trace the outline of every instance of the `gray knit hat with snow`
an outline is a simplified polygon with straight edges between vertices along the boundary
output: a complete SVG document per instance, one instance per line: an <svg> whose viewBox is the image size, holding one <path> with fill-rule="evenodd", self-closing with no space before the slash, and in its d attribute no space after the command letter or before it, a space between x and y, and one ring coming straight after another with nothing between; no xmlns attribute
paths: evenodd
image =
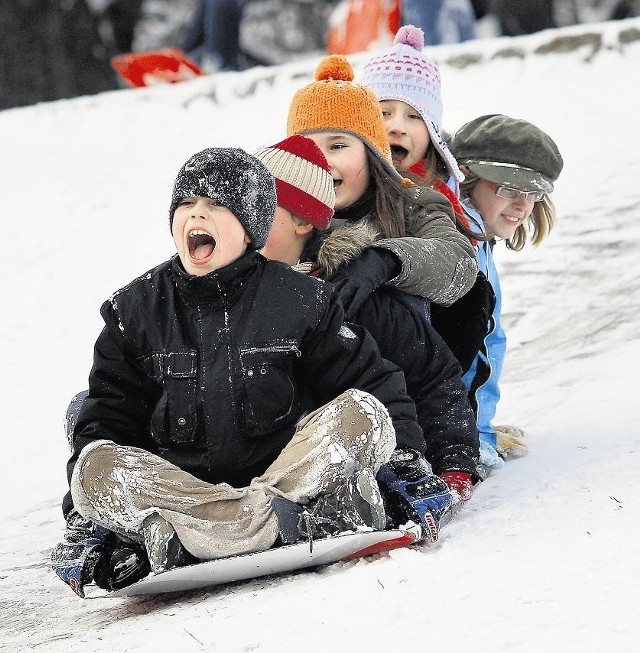
<svg viewBox="0 0 640 653"><path fill-rule="evenodd" d="M250 248L259 249L265 245L273 220L276 208L276 194L274 177L260 161L240 148L208 148L194 155L183 165L175 180L169 213L171 225L174 213L181 200L191 196L207 197L214 200L231 211L237 218L252 241Z"/></svg>

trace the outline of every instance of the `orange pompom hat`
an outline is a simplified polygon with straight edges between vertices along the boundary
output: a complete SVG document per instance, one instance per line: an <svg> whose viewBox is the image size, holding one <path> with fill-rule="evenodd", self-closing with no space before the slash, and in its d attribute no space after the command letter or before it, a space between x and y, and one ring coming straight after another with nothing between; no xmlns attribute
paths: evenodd
<svg viewBox="0 0 640 653"><path fill-rule="evenodd" d="M353 82L354 74L352 66L343 55L330 55L321 60L315 71L315 81L299 90L294 96L290 106L287 124L287 135L304 134L322 131L336 131L349 133L361 139L374 155L378 157L393 178L402 179L393 165L386 127L377 96L367 87Z"/></svg>

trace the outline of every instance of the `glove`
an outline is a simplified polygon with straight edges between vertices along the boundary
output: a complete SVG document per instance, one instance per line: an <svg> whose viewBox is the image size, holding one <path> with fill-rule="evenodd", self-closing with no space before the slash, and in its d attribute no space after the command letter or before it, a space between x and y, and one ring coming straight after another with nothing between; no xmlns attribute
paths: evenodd
<svg viewBox="0 0 640 653"><path fill-rule="evenodd" d="M110 546L110 541L113 535L110 531L85 519L73 509L67 517L67 526L63 541L54 548L51 554L51 562L54 572L79 596L84 598L84 586L93 581L95 569L101 557Z"/></svg>
<svg viewBox="0 0 640 653"><path fill-rule="evenodd" d="M445 482L454 495L457 501L465 502L470 499L473 491L473 484L471 475L465 472L454 470L449 470L440 474L440 476Z"/></svg>
<svg viewBox="0 0 640 653"><path fill-rule="evenodd" d="M411 520L421 526L423 537L431 542L437 541L440 528L450 521L453 515L454 497L447 485L442 479L432 473L431 467L422 454L412 449L400 449L395 451L389 462L381 466L377 476L385 502L385 510L395 525L399 526Z"/></svg>
<svg viewBox="0 0 640 653"><path fill-rule="evenodd" d="M138 544L121 541L113 532L84 518L73 509L67 518L67 527L63 541L54 548L51 555L52 568L61 579L79 596L85 598L84 587L93 581L99 587L110 591L122 588L143 578L151 571L145 549Z"/></svg>
<svg viewBox="0 0 640 653"><path fill-rule="evenodd" d="M498 471L503 468L505 463L501 456L498 454L497 450L488 443L481 439L480 444L478 470L479 475L484 479L494 472Z"/></svg>
<svg viewBox="0 0 640 653"><path fill-rule="evenodd" d="M499 454L505 459L522 457L528 453L528 449L524 441L525 434L523 430L515 426L507 425L500 425L493 427L497 439L496 448Z"/></svg>
<svg viewBox="0 0 640 653"><path fill-rule="evenodd" d="M352 319L365 300L378 288L389 280L397 276L401 268L400 260L390 251L380 248L366 248L360 256L342 268L330 278L331 283L336 287L342 302L347 320Z"/></svg>

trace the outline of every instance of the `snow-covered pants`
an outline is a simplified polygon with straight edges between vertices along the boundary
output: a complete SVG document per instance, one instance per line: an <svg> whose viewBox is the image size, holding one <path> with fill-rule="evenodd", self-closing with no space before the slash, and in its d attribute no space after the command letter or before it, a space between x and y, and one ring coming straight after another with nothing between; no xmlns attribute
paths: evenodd
<svg viewBox="0 0 640 653"><path fill-rule="evenodd" d="M271 496L278 495L302 505L319 495L333 492L340 482L360 469L369 468L375 475L382 464L388 461L395 447L395 432L386 408L372 395L352 388L300 420L291 440L262 476L253 479L248 487L237 489L225 483L213 484L202 481L163 459L143 449L119 445L103 439L85 447L78 458L71 481L71 492L76 510L85 517L121 535L142 542L142 522L149 514L158 513L172 525L185 548L193 555L204 560L269 549L278 536L278 520L271 506Z"/></svg>

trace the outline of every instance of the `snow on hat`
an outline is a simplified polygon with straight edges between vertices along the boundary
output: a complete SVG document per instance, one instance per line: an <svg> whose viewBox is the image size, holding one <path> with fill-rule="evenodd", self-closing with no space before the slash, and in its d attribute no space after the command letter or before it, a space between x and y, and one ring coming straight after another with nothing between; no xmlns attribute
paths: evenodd
<svg viewBox="0 0 640 653"><path fill-rule="evenodd" d="M294 135L274 145L260 149L253 155L263 163L275 178L277 197L277 204L295 215L305 219L317 228L322 230L327 228L334 212L335 192L327 160L318 146L310 139L300 135Z"/></svg>
<svg viewBox="0 0 640 653"><path fill-rule="evenodd" d="M394 39L394 45L390 51L373 57L364 65L362 83L374 91L380 100L395 100L404 102L414 108L421 115L428 129L431 141L446 165L450 175L457 181L462 181L464 178L444 139L441 126L443 109L441 94L441 79L438 66L422 52L424 45L424 34L421 29L412 25L406 25L399 29Z"/></svg>
<svg viewBox="0 0 640 653"><path fill-rule="evenodd" d="M275 182L273 176L261 162L241 149L235 148L208 148L192 156L183 166L176 177L170 207L170 223L172 223L175 210L182 199L194 196L207 197L214 200L231 211L239 221L252 242L251 247L259 250L265 245L275 212L276 204Z"/></svg>
<svg viewBox="0 0 640 653"><path fill-rule="evenodd" d="M393 165L384 121L377 97L369 88L353 82L354 75L352 67L344 55L329 55L321 60L315 71L315 81L296 92L290 106L287 125L287 136L324 131L347 132L361 139L368 148L382 163L386 171L394 178L398 179L402 178Z"/></svg>
<svg viewBox="0 0 640 653"><path fill-rule="evenodd" d="M563 160L555 142L543 131L534 125L524 120L512 118L502 114L488 114L479 117L463 125L455 134L451 143L451 148L459 162L466 165L477 176L495 183L507 185L525 191L541 191L548 193L553 191L553 183L559 176L563 166Z"/></svg>

